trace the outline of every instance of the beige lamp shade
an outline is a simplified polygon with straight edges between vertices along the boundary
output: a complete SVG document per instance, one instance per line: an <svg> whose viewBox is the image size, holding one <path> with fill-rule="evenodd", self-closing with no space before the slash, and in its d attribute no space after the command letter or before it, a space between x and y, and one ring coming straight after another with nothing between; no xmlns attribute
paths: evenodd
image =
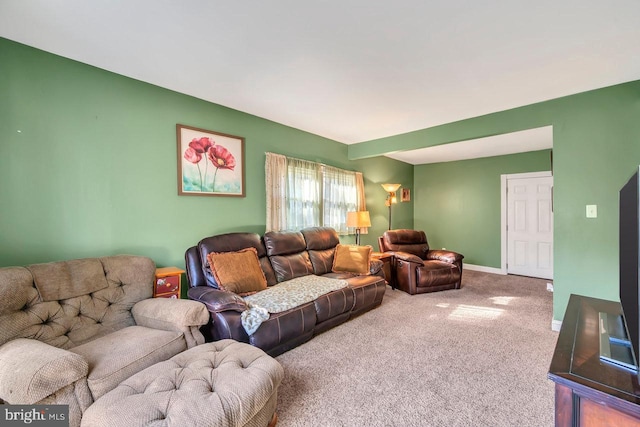
<svg viewBox="0 0 640 427"><path fill-rule="evenodd" d="M386 191L389 193L394 193L400 188L401 184L390 184L386 183L388 184L381 184L385 191Z"/></svg>
<svg viewBox="0 0 640 427"><path fill-rule="evenodd" d="M371 223L370 218L369 211L358 211L354 212L347 212L347 219L346 223L347 227L364 228L371 227Z"/></svg>
<svg viewBox="0 0 640 427"><path fill-rule="evenodd" d="M356 245L360 245L360 239L361 229L364 229L365 234L367 232L366 228L371 227L371 223L370 218L369 211L354 211L352 212L347 212L347 227L355 227L356 231Z"/></svg>

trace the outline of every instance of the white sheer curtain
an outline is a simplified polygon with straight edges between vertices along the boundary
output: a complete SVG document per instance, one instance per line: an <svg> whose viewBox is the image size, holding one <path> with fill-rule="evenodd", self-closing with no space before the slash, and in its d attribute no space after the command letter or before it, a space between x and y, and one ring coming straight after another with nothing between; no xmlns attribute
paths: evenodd
<svg viewBox="0 0 640 427"><path fill-rule="evenodd" d="M266 153L265 170L266 198L266 231L287 229L287 210L285 205L287 185L287 159L285 156L272 153Z"/></svg>
<svg viewBox="0 0 640 427"><path fill-rule="evenodd" d="M344 170L314 162L292 158L272 153L266 153L265 173L267 216L266 231L294 230L314 226L328 226L333 228L340 234L348 234L350 230L346 226L346 212L366 209L364 190L364 182L362 173Z"/></svg>
<svg viewBox="0 0 640 427"><path fill-rule="evenodd" d="M287 195L286 199L287 211L287 229L298 230L307 227L318 226L320 217L322 200L321 195L322 180L321 165L317 163L299 159L287 158Z"/></svg>
<svg viewBox="0 0 640 427"><path fill-rule="evenodd" d="M356 185L356 173L328 166L324 166L323 182L324 186L323 191L324 195L323 214L324 225L332 227L341 235L348 234L349 231L346 225L346 212L352 211L356 211L358 206L358 195Z"/></svg>

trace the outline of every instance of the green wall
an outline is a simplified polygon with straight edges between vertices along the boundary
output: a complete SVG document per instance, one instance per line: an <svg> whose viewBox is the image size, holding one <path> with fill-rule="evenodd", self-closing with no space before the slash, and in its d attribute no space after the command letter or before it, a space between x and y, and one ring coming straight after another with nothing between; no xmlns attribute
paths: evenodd
<svg viewBox="0 0 640 427"><path fill-rule="evenodd" d="M264 232L266 209L264 175L265 152L269 151L363 172L373 226L362 242L377 246L377 238L387 227L385 193L379 183L395 181L412 186L413 166L383 157L352 161L348 159L346 145L244 113L118 75L0 38L0 266L15 265L121 253L141 254L153 258L159 266L184 266L184 251L205 236L234 231ZM176 129L177 123L246 137L246 198L177 196ZM412 203L393 211L398 225L410 227L414 224ZM352 243L353 236L343 238Z"/></svg>
<svg viewBox="0 0 640 427"><path fill-rule="evenodd" d="M387 194L381 186L382 183L399 183L404 187L413 190L414 183L413 166L384 157L375 157L355 162L355 169L362 170L365 183L365 194L367 201L367 210L369 210L373 227L368 230L367 234L361 234L361 245L373 245L374 251L378 251L378 238L388 228L389 214L389 208L384 204ZM406 228L410 229L414 227L414 200L412 195L410 202L400 202L401 189L397 191L398 204L392 204L392 228ZM341 239L350 244L355 243L355 237Z"/></svg>
<svg viewBox="0 0 640 427"><path fill-rule="evenodd" d="M183 251L206 235L232 231L265 231L264 152L271 151L363 172L373 226L362 242L377 247L376 239L387 227L387 210L380 182L397 182L412 190L412 202L393 205L393 228L428 226L426 221L438 215L438 207L425 201L420 177L432 167L416 167L415 183L413 166L379 156L388 152L429 146L551 125L554 133L555 236L554 319L562 319L570 292L617 300L618 265L617 192L640 162L640 81L596 90L396 136L348 146L263 119L0 39L0 266L121 253L150 255L158 265L183 265ZM175 123L246 137L246 198L177 196ZM450 247L459 237L429 232L433 245ZM440 228L471 227L440 214ZM585 204L598 204L598 219L585 219ZM437 166L448 180L455 164Z"/></svg>
<svg viewBox="0 0 640 427"><path fill-rule="evenodd" d="M350 158L365 158L391 152L477 138L549 125L553 125L554 212L554 319L562 319L570 293L574 293L612 300L618 300L618 191L640 163L640 80L628 83L556 99L392 137L361 143L348 148ZM437 211L438 207L417 201L414 213L416 227L424 223L420 218L426 208ZM586 204L597 204L598 218L589 220L585 216ZM461 225L443 214L441 226L449 230ZM440 170L447 179L451 179L451 171L446 165ZM415 182L422 186L417 172Z"/></svg>
<svg viewBox="0 0 640 427"><path fill-rule="evenodd" d="M501 179L500 175L550 170L550 149L533 152L469 160L416 166L414 172L414 182L419 184L416 192L414 204L416 212L414 222L415 228L426 231L431 247L436 248L444 247L465 254L465 263L496 268L501 268Z"/></svg>

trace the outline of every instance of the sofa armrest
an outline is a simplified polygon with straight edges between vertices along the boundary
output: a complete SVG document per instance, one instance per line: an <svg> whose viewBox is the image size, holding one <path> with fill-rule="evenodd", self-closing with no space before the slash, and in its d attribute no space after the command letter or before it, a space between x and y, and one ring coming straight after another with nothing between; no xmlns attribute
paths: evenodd
<svg viewBox="0 0 640 427"><path fill-rule="evenodd" d="M436 260L446 262L453 264L461 261L465 257L458 253L452 251L440 250L429 250L426 255L426 260Z"/></svg>
<svg viewBox="0 0 640 427"><path fill-rule="evenodd" d="M194 301L179 299L157 298L152 298L140 301L135 304L132 309L132 314L137 325L143 326L155 329L183 332L189 348L199 344L204 343L204 337L199 331L199 327L208 323L209 319L209 314L204 304Z"/></svg>
<svg viewBox="0 0 640 427"><path fill-rule="evenodd" d="M384 265L384 264L381 260L373 259L370 262L369 276L370 275L378 275L379 271L380 273L382 269Z"/></svg>
<svg viewBox="0 0 640 427"><path fill-rule="evenodd" d="M188 295L190 299L203 303L211 313L217 313L230 310L240 312L244 311L249 308L243 298L234 293L213 288L206 286L196 286L188 290Z"/></svg>
<svg viewBox="0 0 640 427"><path fill-rule="evenodd" d="M87 377L89 367L87 362L81 355L32 339L19 338L8 342L0 347L0 398L10 404L34 404L65 387Z"/></svg>

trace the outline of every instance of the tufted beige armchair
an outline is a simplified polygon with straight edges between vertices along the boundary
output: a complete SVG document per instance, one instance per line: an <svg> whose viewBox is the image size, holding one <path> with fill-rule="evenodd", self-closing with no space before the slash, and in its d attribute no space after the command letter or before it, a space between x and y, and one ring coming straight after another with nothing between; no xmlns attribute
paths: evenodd
<svg viewBox="0 0 640 427"><path fill-rule="evenodd" d="M206 306L196 301L152 298L155 265L151 259L137 256L120 255L108 257L83 259L0 269L0 400L10 404L69 404L70 426L78 426L85 411L93 402L137 372L204 342L198 327L207 323L209 316Z"/></svg>

